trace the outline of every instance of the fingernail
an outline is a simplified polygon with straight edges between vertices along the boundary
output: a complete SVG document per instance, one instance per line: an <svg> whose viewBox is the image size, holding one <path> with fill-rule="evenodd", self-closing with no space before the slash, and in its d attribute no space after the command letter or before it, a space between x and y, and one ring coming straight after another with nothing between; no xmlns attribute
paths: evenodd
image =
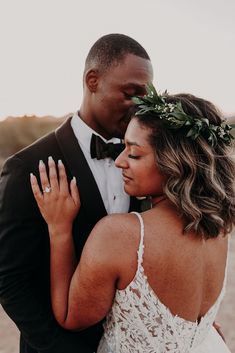
<svg viewBox="0 0 235 353"><path fill-rule="evenodd" d="M53 160L52 156L49 156L48 159L49 162L52 162Z"/></svg>
<svg viewBox="0 0 235 353"><path fill-rule="evenodd" d="M64 164L62 162L59 158L58 162L58 166L59 164L60 166Z"/></svg>
<svg viewBox="0 0 235 353"><path fill-rule="evenodd" d="M44 163L41 159L39 162L39 166L44 166Z"/></svg>
<svg viewBox="0 0 235 353"><path fill-rule="evenodd" d="M34 178L34 174L32 173L30 173L30 179L33 179Z"/></svg>
<svg viewBox="0 0 235 353"><path fill-rule="evenodd" d="M77 177L73 176L72 180L76 185L76 178Z"/></svg>

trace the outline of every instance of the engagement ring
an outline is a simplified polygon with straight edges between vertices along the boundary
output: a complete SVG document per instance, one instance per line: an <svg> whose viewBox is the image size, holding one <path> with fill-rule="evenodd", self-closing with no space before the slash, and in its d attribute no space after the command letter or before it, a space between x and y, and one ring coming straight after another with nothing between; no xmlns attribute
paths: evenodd
<svg viewBox="0 0 235 353"><path fill-rule="evenodd" d="M50 193L51 191L51 187L50 186L46 186L44 190L43 188L43 192L46 193Z"/></svg>

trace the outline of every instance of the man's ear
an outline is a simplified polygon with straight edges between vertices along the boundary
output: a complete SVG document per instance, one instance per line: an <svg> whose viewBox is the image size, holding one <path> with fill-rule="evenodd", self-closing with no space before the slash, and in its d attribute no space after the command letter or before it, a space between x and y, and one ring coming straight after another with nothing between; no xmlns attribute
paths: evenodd
<svg viewBox="0 0 235 353"><path fill-rule="evenodd" d="M87 71L85 75L85 82L87 87L91 93L96 92L96 91L98 84L99 74L98 76L98 71L93 69L91 69Z"/></svg>

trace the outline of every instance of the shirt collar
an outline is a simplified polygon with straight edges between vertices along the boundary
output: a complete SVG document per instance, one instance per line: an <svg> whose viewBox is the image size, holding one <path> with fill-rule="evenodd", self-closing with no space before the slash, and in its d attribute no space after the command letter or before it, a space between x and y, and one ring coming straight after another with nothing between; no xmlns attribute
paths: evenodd
<svg viewBox="0 0 235 353"><path fill-rule="evenodd" d="M75 112L71 120L71 126L78 141L89 153L90 151L90 146L91 138L92 134L98 135L103 141L107 143L107 142L120 143L120 139L115 137L108 140L107 140L102 136L95 131L90 127L82 120L78 114L78 112Z"/></svg>

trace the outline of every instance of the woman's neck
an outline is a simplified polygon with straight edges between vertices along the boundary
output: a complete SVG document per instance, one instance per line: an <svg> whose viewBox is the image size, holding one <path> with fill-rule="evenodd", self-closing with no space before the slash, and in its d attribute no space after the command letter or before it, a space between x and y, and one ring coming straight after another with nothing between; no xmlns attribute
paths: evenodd
<svg viewBox="0 0 235 353"><path fill-rule="evenodd" d="M165 201L167 199L166 195L159 195L161 196L156 196L152 197L152 208L153 208L163 201Z"/></svg>

